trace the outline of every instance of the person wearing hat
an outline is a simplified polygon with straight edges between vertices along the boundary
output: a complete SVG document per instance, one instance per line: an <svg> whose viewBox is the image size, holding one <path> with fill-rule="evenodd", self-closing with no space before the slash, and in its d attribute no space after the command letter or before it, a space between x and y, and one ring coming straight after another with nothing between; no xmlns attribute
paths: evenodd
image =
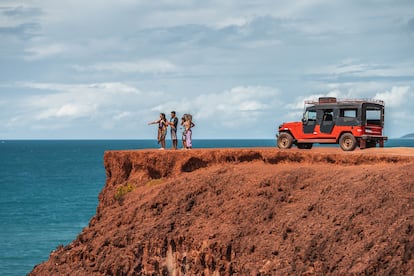
<svg viewBox="0 0 414 276"><path fill-rule="evenodd" d="M183 138L183 143L185 147L185 149L191 149L192 147L192 129L195 125L192 121L192 115L190 114L184 114L182 124L185 130L184 129Z"/></svg>

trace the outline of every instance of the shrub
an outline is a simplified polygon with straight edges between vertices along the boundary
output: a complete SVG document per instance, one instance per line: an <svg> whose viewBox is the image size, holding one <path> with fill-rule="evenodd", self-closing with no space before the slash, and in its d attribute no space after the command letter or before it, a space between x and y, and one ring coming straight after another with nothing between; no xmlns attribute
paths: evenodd
<svg viewBox="0 0 414 276"><path fill-rule="evenodd" d="M159 179L153 179L147 182L146 185L149 187L157 185L162 183L165 181L161 178Z"/></svg>
<svg viewBox="0 0 414 276"><path fill-rule="evenodd" d="M121 186L118 187L114 196L114 199L118 201L121 201L126 194L130 192L135 188L132 184L128 183L127 185Z"/></svg>

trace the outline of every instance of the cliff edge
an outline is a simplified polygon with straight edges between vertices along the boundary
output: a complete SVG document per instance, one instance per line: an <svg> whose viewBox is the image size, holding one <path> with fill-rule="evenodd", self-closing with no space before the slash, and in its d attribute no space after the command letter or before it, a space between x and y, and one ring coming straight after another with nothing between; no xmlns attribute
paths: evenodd
<svg viewBox="0 0 414 276"><path fill-rule="evenodd" d="M272 148L259 149L199 149L187 151L167 151L147 150L106 152L104 158L107 177L105 186L100 194L97 213L74 241L51 252L49 260L36 266L29 275L279 275L294 274L298 275L355 274L397 274L414 275L414 149L370 149L362 151L344 152L337 148L317 148L310 150L280 150Z"/></svg>

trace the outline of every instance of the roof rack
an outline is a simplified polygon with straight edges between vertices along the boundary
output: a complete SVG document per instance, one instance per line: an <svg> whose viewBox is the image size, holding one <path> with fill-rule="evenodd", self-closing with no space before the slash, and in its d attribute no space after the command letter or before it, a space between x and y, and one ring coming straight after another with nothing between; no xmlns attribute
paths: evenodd
<svg viewBox="0 0 414 276"><path fill-rule="evenodd" d="M305 105L310 104L329 104L348 103L362 103L360 102L373 103L383 105L384 105L384 101L382 100L369 98L351 99L338 99L334 97L321 97L317 99L319 100L305 100Z"/></svg>

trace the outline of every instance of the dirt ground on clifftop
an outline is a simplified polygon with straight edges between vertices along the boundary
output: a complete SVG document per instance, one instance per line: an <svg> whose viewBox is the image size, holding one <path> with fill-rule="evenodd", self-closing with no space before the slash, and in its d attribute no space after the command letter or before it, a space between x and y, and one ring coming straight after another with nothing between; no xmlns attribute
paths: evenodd
<svg viewBox="0 0 414 276"><path fill-rule="evenodd" d="M115 152L106 155L107 183L101 195L97 214L74 242L51 253L50 259L34 268L31 275L293 275L360 274L393 275L414 275L414 151L410 149L377 149L348 153L335 149L319 149L308 151L280 151L273 149L195 150L183 153L167 151L161 153L152 151ZM147 168L156 164L167 167L175 173L161 172L155 178L148 178L143 172L153 172ZM136 187L120 199L114 200L115 192L129 184Z"/></svg>

